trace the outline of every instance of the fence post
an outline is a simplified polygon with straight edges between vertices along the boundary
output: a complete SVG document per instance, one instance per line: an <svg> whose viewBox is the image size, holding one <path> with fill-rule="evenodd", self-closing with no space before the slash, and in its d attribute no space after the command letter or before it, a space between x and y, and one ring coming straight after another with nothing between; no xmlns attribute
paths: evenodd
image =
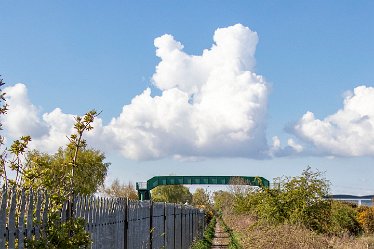
<svg viewBox="0 0 374 249"><path fill-rule="evenodd" d="M30 189L29 196L28 210L27 217L27 229L26 238L29 239L32 237L33 223L33 208L34 210L33 203L33 193L32 189Z"/></svg>
<svg viewBox="0 0 374 249"><path fill-rule="evenodd" d="M180 240L181 247L179 248L184 249L183 246L183 240L184 242L183 237L183 229L184 231L183 227L184 225L183 221L183 217L184 209L182 205L181 208L181 216L180 214L181 218L181 242Z"/></svg>
<svg viewBox="0 0 374 249"><path fill-rule="evenodd" d="M150 247L148 248L152 249L153 236L154 232L153 225L153 202L151 199L150 204L150 228L149 233L150 231L149 243Z"/></svg>
<svg viewBox="0 0 374 249"><path fill-rule="evenodd" d="M163 205L164 211L163 215L164 221L163 235L164 237L164 248L166 248L167 244L167 215L166 217L167 213L166 211L167 205L166 207L166 203L165 201Z"/></svg>
<svg viewBox="0 0 374 249"><path fill-rule="evenodd" d="M11 195L10 193L11 198L9 214L8 227L8 246L10 249L14 249L15 248L16 228L16 187L14 186L11 190Z"/></svg>
<svg viewBox="0 0 374 249"><path fill-rule="evenodd" d="M124 217L124 249L128 249L128 221L129 223L128 218L128 198L126 198L126 199L124 210L124 214L125 212Z"/></svg>
<svg viewBox="0 0 374 249"><path fill-rule="evenodd" d="M173 242L174 246L173 244L173 249L177 248L176 247L176 208L175 204L173 204L174 206L174 214L173 216L174 220L173 224L174 228L173 231L174 229L174 235L173 233L174 238Z"/></svg>
<svg viewBox="0 0 374 249"><path fill-rule="evenodd" d="M7 199L7 189L4 183L2 190L2 196L0 210L0 248L5 248L6 234L6 217Z"/></svg>
<svg viewBox="0 0 374 249"><path fill-rule="evenodd" d="M21 194L21 204L19 213L18 226L19 231L18 238L18 242L19 248L24 248L24 239L25 233L24 235L25 227L25 218L24 220L25 212L26 200L25 189L22 189Z"/></svg>
<svg viewBox="0 0 374 249"><path fill-rule="evenodd" d="M194 216L195 210L191 210L191 218L190 216L191 222L191 235L192 233L191 243L194 239L194 220L195 214Z"/></svg>

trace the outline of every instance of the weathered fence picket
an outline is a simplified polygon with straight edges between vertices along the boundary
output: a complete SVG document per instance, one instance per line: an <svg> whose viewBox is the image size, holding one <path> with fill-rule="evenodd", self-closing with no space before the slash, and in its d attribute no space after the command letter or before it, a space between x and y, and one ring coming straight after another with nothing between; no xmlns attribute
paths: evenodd
<svg viewBox="0 0 374 249"><path fill-rule="evenodd" d="M29 197L28 207L27 218L26 235L26 239L31 239L32 235L33 225L33 198L33 192L34 191L30 190Z"/></svg>
<svg viewBox="0 0 374 249"><path fill-rule="evenodd" d="M25 191L26 190L22 189L21 194L21 199L20 214L18 220L18 244L19 248L24 248L25 229L25 225L24 214L25 216L26 198Z"/></svg>
<svg viewBox="0 0 374 249"><path fill-rule="evenodd" d="M7 219L6 212L2 210L6 210L7 204L7 190L4 185L2 192L2 197L0 209L0 248L5 248L7 232L6 234L6 221L7 223L6 217Z"/></svg>
<svg viewBox="0 0 374 249"><path fill-rule="evenodd" d="M78 218L83 218L86 222L86 229L91 235L92 249L157 249L161 248L174 249L188 249L195 238L201 238L204 228L204 213L190 206L167 203L154 203L150 201L133 201L122 198L106 198L82 196L77 195L74 199L73 203L69 202L64 203L59 215L62 222L68 219L69 209L73 207L73 214ZM9 189L3 186L0 195L0 249L25 249L25 239L38 239L47 236L46 231L48 223L48 213L50 202L47 193L39 190L25 189L19 190L15 188Z"/></svg>
<svg viewBox="0 0 374 249"><path fill-rule="evenodd" d="M16 219L9 219L8 222L8 248L10 249L14 249L15 247L16 229ZM9 213L9 217L15 217L16 207L16 190L14 187L11 191L11 200Z"/></svg>

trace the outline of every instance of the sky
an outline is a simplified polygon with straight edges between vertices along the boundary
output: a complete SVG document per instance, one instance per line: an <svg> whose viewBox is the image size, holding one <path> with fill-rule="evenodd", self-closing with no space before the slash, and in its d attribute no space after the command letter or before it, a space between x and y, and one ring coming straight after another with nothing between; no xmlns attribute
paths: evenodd
<svg viewBox="0 0 374 249"><path fill-rule="evenodd" d="M279 176L297 176L309 165L313 170L322 171L331 183L331 192L335 194L374 194L374 109L374 2L370 1L184 1L38 1L0 1L0 73L5 82L9 112L2 120L7 142L26 134L32 136L30 147L51 153L67 143L66 134L71 134L74 117L94 108L102 112L87 137L90 146L104 151L110 164L107 183L116 178L123 182L145 181L156 175L260 175L270 180Z"/></svg>

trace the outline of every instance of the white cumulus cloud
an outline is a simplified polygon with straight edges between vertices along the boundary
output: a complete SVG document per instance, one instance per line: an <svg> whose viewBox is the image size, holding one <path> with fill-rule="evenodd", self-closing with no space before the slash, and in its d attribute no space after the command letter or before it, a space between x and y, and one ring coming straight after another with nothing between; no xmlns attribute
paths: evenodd
<svg viewBox="0 0 374 249"><path fill-rule="evenodd" d="M273 143L272 142L272 146L269 151L269 154L274 157L283 157L288 156L297 155L304 151L304 147L303 146L299 144L291 138L287 140L287 145L283 147L281 145L281 141L279 137L278 136L274 136L272 139Z"/></svg>
<svg viewBox="0 0 374 249"><path fill-rule="evenodd" d="M124 106L122 113L118 118L114 118L105 129L106 134L111 134L119 148L126 157L134 159L149 159L169 156L180 157L203 157L218 156L263 157L267 148L265 136L265 120L267 104L268 87L262 77L255 74L254 69L255 62L254 55L258 38L257 34L240 24L229 27L217 29L214 34L212 47L203 51L201 55L189 55L183 51L183 45L170 35L164 35L155 39L156 55L161 59L152 78L153 84L162 91L161 96L152 97L150 89L146 89L143 93L135 97L129 105Z"/></svg>
<svg viewBox="0 0 374 249"><path fill-rule="evenodd" d="M105 125L100 118L96 120L94 130L88 134L88 139L106 150L118 150L127 158L140 160L170 157L182 159L208 157L238 157L261 158L268 156L268 145L265 137L268 87L264 79L255 73L255 60L254 56L258 39L257 33L240 24L224 28L220 28L215 31L211 48L206 49L199 55L190 55L183 51L183 45L170 35L164 35L155 39L156 54L160 59L152 78L152 82L161 92L160 96L153 96L149 88L133 98L131 102L123 107L121 114ZM28 99L26 85L18 84L6 89L10 110L3 120L6 128L13 137L28 134L33 136L32 146L44 151L50 152L67 143L66 135L71 134L74 121L74 115L64 113L58 108L49 113L42 114Z"/></svg>
<svg viewBox="0 0 374 249"><path fill-rule="evenodd" d="M293 132L302 140L314 146L318 153L334 156L374 156L374 87L360 86L355 88L353 92L346 94L343 108L339 110L335 113L323 119L323 120L316 118L312 112L306 112L303 116L293 127Z"/></svg>
<svg viewBox="0 0 374 249"><path fill-rule="evenodd" d="M73 132L74 116L69 114L64 114L58 107L49 113L44 113L40 118L40 110L30 102L27 92L27 88L26 85L20 83L13 86L6 87L4 91L6 94L6 98L9 109L8 113L1 118L8 135L14 140L25 135L29 135L33 138L29 148L36 148L45 152L55 152L60 147L65 145L69 142L66 137Z"/></svg>
<svg viewBox="0 0 374 249"><path fill-rule="evenodd" d="M6 87L4 90L7 101L8 107L8 113L3 120L4 127L6 127L8 132L11 137L16 137L24 135L30 135L37 138L47 131L47 127L41 122L38 116L38 108L31 103L28 97L27 89L24 84L17 84L10 87Z"/></svg>

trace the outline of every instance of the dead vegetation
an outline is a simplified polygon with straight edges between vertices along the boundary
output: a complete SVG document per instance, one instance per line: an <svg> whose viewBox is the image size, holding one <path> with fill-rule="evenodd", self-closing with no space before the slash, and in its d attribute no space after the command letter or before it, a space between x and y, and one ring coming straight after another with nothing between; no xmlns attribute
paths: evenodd
<svg viewBox="0 0 374 249"><path fill-rule="evenodd" d="M344 249L361 249L374 248L374 237L366 235L360 237L346 236L331 236L323 234L318 234L304 227L295 225L287 224L271 225L256 223L256 218L247 214L243 214L225 213L223 216L226 223L234 232L239 242L244 249L276 249L319 249L323 248Z"/></svg>

